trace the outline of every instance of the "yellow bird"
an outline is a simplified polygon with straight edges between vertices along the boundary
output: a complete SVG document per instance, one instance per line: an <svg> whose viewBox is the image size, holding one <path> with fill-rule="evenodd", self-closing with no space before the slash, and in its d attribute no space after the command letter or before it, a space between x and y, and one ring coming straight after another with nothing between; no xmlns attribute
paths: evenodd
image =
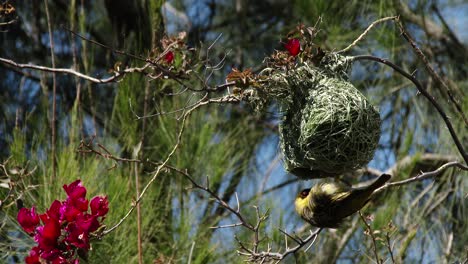
<svg viewBox="0 0 468 264"><path fill-rule="evenodd" d="M353 214L359 210L370 200L371 196L376 189L384 185L392 176L383 173L378 179L368 186L357 188L350 187L342 183L334 182L319 183L311 188L302 190L297 196L295 200L295 208L297 212L304 220L317 227L332 228L337 228L342 222L344 218Z"/></svg>

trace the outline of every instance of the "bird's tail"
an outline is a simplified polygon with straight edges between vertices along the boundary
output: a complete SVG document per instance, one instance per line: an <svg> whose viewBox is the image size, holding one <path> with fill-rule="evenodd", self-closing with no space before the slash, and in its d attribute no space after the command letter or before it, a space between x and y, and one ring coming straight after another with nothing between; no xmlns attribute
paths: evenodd
<svg viewBox="0 0 468 264"><path fill-rule="evenodd" d="M370 185L367 187L366 188L367 190L371 190L373 191L379 188L385 184L389 179L390 181L391 175L387 174L382 174L382 175Z"/></svg>
<svg viewBox="0 0 468 264"><path fill-rule="evenodd" d="M351 192L350 192L344 197L342 199L335 207L335 215L340 218L346 217L354 213L362 208L370 199L374 191L378 188L384 185L391 177L391 176L387 174L383 174L370 185L358 188L353 188Z"/></svg>

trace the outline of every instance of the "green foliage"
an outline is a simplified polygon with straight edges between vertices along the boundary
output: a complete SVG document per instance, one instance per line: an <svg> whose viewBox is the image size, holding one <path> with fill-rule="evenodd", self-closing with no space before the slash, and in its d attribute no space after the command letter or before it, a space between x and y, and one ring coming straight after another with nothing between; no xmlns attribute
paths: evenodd
<svg viewBox="0 0 468 264"><path fill-rule="evenodd" d="M15 128L13 132L13 138L12 143L10 146L10 151L11 159L15 161L16 163L20 164L24 164L26 161L26 137L25 133L18 128Z"/></svg>

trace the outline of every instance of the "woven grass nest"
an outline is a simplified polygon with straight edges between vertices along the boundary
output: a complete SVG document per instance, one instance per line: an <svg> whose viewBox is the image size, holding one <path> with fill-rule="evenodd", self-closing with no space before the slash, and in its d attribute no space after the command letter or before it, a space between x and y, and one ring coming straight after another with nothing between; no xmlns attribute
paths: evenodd
<svg viewBox="0 0 468 264"><path fill-rule="evenodd" d="M302 62L294 69L286 71L274 70L266 71L269 80L258 95L271 99L275 99L279 102L283 116L280 128L281 148L283 152L286 169L301 178L306 179L334 176L347 172L351 172L365 165L372 159L380 137L380 130L381 120L378 112L369 102L363 94L347 81L346 73L350 65L350 61L345 57L330 52L323 58L318 66L313 66L306 62ZM264 101L256 97L256 101Z"/></svg>

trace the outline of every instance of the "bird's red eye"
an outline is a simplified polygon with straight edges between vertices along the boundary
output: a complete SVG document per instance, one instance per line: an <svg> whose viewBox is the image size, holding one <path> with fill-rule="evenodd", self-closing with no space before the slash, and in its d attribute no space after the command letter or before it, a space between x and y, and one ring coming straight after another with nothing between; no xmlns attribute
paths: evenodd
<svg viewBox="0 0 468 264"><path fill-rule="evenodd" d="M308 191L302 191L301 194L302 199L303 198L307 197L308 193Z"/></svg>

